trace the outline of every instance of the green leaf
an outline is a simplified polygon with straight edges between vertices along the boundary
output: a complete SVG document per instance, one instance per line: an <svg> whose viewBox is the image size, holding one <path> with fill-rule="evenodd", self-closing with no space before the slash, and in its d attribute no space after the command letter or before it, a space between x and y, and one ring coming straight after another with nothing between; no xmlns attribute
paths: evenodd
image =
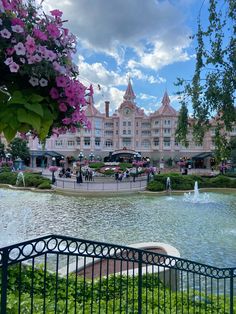
<svg viewBox="0 0 236 314"><path fill-rule="evenodd" d="M41 118L36 113L27 111L24 109L18 109L17 112L17 116L19 121L23 123L26 123L32 126L32 128L39 132L41 127Z"/></svg>
<svg viewBox="0 0 236 314"><path fill-rule="evenodd" d="M43 99L44 101L44 97L41 96L37 94L32 94L32 96L31 94L29 98L28 96L28 100L32 103L37 103L42 101Z"/></svg>
<svg viewBox="0 0 236 314"><path fill-rule="evenodd" d="M7 127L4 129L3 130L4 135L8 142L10 142L15 136L17 132L17 130L11 128L11 127Z"/></svg>
<svg viewBox="0 0 236 314"><path fill-rule="evenodd" d="M24 96L21 92L17 90L18 91L14 91L12 95L10 100L7 102L10 104L25 104L26 100Z"/></svg>
<svg viewBox="0 0 236 314"><path fill-rule="evenodd" d="M53 120L46 120L48 121L43 121L43 123L39 132L39 138L40 140L44 140L47 136L49 132L50 128L53 123Z"/></svg>
<svg viewBox="0 0 236 314"><path fill-rule="evenodd" d="M43 117L44 114L42 106L40 103L34 103L32 104L26 103L25 102L24 107L30 111L32 111L39 115L39 116Z"/></svg>

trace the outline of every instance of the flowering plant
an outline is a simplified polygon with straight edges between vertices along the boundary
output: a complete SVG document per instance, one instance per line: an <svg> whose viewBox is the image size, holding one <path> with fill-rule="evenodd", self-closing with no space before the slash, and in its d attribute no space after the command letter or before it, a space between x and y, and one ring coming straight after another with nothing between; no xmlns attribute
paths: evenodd
<svg viewBox="0 0 236 314"><path fill-rule="evenodd" d="M69 130L73 132L80 126L91 127L85 115L86 95L92 95L93 90L91 85L88 89L77 79L78 70L72 61L72 56L75 51L76 39L64 25L61 11L57 10L50 11L50 16L44 13L41 6L37 7L33 2L21 0L0 0L0 119L0 130L9 141L19 132L25 133L30 131L36 135L42 140L52 133L61 133Z"/></svg>
<svg viewBox="0 0 236 314"><path fill-rule="evenodd" d="M49 169L50 172L56 172L58 169L58 167L56 166L50 166Z"/></svg>

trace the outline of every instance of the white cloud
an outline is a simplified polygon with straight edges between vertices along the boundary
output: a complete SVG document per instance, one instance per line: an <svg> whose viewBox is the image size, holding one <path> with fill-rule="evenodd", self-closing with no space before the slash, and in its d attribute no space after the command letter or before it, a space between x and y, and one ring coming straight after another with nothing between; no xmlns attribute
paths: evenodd
<svg viewBox="0 0 236 314"><path fill-rule="evenodd" d="M174 2L175 5L169 0L164 1L160 0L126 0L128 1L114 0L110 1L104 0L61 0L56 3L52 0L45 0L44 5L48 10L56 7L63 10L65 18L69 20L69 27L79 38L82 44L93 51L98 51L106 53L115 58L119 64L125 59L126 48L130 48L136 52L138 65L142 64L146 67L157 70L168 64L178 61L184 61L188 60L188 56L185 50L189 44L187 40L189 31L184 24L184 18L178 7L178 1Z"/></svg>

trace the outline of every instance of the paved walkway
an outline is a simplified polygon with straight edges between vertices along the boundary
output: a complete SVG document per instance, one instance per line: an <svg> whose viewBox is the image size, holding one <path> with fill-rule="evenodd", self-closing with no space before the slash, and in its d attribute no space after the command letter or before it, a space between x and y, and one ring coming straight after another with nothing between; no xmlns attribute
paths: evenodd
<svg viewBox="0 0 236 314"><path fill-rule="evenodd" d="M147 185L147 176L137 176L134 183L132 177L126 178L121 181L115 181L115 177L96 176L92 179L95 181L85 181L83 178L83 183L76 183L76 177L72 175L72 178L59 178L56 172L55 176L56 180L54 184L54 189L59 190L74 192L132 192L136 192L145 190ZM51 179L52 175L47 169L43 170L43 175Z"/></svg>

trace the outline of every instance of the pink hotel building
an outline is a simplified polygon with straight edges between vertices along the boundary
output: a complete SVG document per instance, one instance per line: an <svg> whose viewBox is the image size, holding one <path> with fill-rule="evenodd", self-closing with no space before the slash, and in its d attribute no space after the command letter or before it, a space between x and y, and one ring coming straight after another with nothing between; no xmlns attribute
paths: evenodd
<svg viewBox="0 0 236 314"><path fill-rule="evenodd" d="M138 151L143 157L149 157L152 161L166 160L170 158L177 160L184 156L191 158L195 156L196 159L203 159L211 154L214 149L214 136L215 130L213 126L205 137L202 145L196 145L192 139L191 130L188 136L189 146L185 147L176 142L175 133L178 117L178 112L171 106L168 94L165 92L163 97L161 106L154 112L147 116L143 110L138 107L135 102L135 96L130 80L122 101L118 109L111 115L109 112L109 101L105 101L105 113L100 112L95 108L92 96L90 98L86 113L91 122L92 130L80 129L75 133L68 133L55 137L49 138L46 143L46 151L49 157L55 155L60 159L60 156L77 158L81 151L87 158L92 152L96 159L117 154L133 154ZM35 167L36 158L42 156L41 146L37 139L29 139L29 145L31 153L31 165ZM236 127L231 134L236 136Z"/></svg>

